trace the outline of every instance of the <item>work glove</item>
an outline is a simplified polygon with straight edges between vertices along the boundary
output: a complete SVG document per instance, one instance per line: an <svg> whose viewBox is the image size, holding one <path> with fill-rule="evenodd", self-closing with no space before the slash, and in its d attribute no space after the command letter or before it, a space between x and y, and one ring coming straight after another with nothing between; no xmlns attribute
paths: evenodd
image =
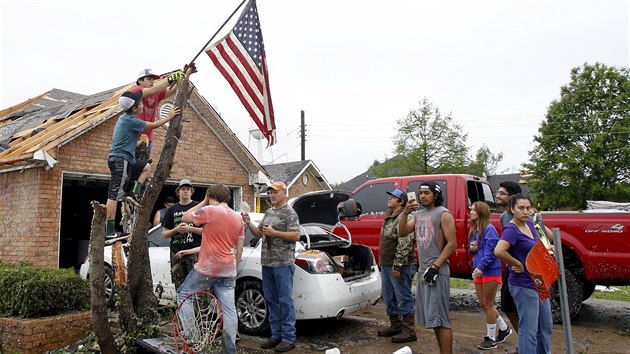
<svg viewBox="0 0 630 354"><path fill-rule="evenodd" d="M185 76L183 72L180 69L169 76L168 79L169 84L172 84L176 82L178 83L182 81L183 80Z"/></svg>
<svg viewBox="0 0 630 354"><path fill-rule="evenodd" d="M423 279L425 283L431 286L434 284L437 279L439 272L439 267L434 264L430 266L430 267L426 269L423 275Z"/></svg>

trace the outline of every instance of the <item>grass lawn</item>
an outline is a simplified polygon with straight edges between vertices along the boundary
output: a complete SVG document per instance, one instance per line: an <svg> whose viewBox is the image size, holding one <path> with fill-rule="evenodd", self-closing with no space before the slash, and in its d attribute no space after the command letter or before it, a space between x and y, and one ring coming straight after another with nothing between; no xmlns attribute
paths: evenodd
<svg viewBox="0 0 630 354"><path fill-rule="evenodd" d="M617 291L595 291L591 297L591 298L600 299L613 300L630 302L630 286L616 286ZM475 289L473 281L469 279L450 278L450 282L451 288L464 289L468 289L473 290Z"/></svg>
<svg viewBox="0 0 630 354"><path fill-rule="evenodd" d="M615 288L620 289L617 291L595 291L591 297L591 298L611 300L624 301L630 302L630 286L616 286Z"/></svg>
<svg viewBox="0 0 630 354"><path fill-rule="evenodd" d="M450 280L450 284L451 288L466 289L474 290L475 288L473 281L470 279L466 279L452 278L451 276Z"/></svg>

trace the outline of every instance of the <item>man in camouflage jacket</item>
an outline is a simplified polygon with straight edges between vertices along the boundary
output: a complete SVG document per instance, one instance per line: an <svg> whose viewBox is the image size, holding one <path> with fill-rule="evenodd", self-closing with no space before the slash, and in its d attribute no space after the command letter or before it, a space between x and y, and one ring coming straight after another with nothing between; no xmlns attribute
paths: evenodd
<svg viewBox="0 0 630 354"><path fill-rule="evenodd" d="M417 270L417 263L414 251L414 233L403 235L398 235L398 229L400 217L404 217L403 210L407 202L407 194L398 188L391 192L387 192L388 196L387 205L389 209L382 227L379 245L382 286L382 297L386 305L386 312L390 319L390 327L378 331L379 336L392 337L392 343L402 343L418 340L415 331L415 311L413 295L411 289L413 277Z"/></svg>

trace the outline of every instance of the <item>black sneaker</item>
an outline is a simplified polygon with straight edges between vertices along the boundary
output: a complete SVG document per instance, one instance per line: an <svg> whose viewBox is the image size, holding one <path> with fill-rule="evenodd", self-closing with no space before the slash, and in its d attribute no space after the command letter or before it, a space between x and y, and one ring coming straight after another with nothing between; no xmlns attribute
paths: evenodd
<svg viewBox="0 0 630 354"><path fill-rule="evenodd" d="M509 326L506 330L499 330L498 334L496 338L496 343L503 343L508 336L512 334L512 330Z"/></svg>
<svg viewBox="0 0 630 354"><path fill-rule="evenodd" d="M105 246L107 246L113 244L114 242L124 240L129 238L131 234L124 232L117 232L115 233L110 235L106 235L105 238Z"/></svg>
<svg viewBox="0 0 630 354"><path fill-rule="evenodd" d="M479 349L486 350L497 348L497 346L496 342L492 340L488 337L486 336L483 341L479 344L477 345Z"/></svg>

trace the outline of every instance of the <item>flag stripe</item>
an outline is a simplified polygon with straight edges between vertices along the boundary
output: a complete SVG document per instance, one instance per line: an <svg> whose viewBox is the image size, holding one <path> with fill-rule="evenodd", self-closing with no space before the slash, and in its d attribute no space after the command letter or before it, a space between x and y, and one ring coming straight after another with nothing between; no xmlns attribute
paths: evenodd
<svg viewBox="0 0 630 354"><path fill-rule="evenodd" d="M264 96L267 100L265 107L265 115L264 115L266 119L265 124L267 126L273 126L274 128L271 132L273 136L273 144L270 139L270 145L273 145L275 143L275 122L273 121L274 115L273 108L270 91L269 90L269 85L267 72L266 61L266 56L263 52L262 58L263 66L265 72L263 76L265 84L264 87Z"/></svg>
<svg viewBox="0 0 630 354"><path fill-rule="evenodd" d="M249 106L256 110L255 116L261 116L263 112L263 104L261 101L262 93L254 93L251 89L251 85L245 80L243 78L242 74L232 65L230 65L227 61L232 59L228 56L219 55L216 60L215 64L223 74L239 97L246 100ZM217 46L220 52L221 45Z"/></svg>
<svg viewBox="0 0 630 354"><path fill-rule="evenodd" d="M262 89L263 84L261 74L260 76L250 70L247 70L249 66L242 63L247 61L238 50L238 46L229 46L222 45L219 49L219 54L220 52L227 65L231 68L235 75L232 79L239 80L249 96L254 100L256 105L261 112L264 110L264 97ZM229 44L229 40L226 42Z"/></svg>
<svg viewBox="0 0 630 354"><path fill-rule="evenodd" d="M253 101L251 96L242 94L247 91L240 85L240 81L232 79L237 75L231 70L230 66L225 63L223 56L217 56L213 48L212 50L208 50L207 53L213 61L218 69L226 79L237 94L241 102L245 107L247 111L262 131L264 126L260 119L264 114Z"/></svg>
<svg viewBox="0 0 630 354"><path fill-rule="evenodd" d="M248 76L254 79L258 91L262 93L263 89L263 75L258 69L255 64L251 59L240 41L231 34L227 42L228 46L234 53L241 63L247 63L247 65L242 65Z"/></svg>
<svg viewBox="0 0 630 354"><path fill-rule="evenodd" d="M274 112L270 95L269 83L263 39L255 0L250 0L235 26L229 34L206 50L208 55L235 92L249 114L268 141L268 147L276 143Z"/></svg>

